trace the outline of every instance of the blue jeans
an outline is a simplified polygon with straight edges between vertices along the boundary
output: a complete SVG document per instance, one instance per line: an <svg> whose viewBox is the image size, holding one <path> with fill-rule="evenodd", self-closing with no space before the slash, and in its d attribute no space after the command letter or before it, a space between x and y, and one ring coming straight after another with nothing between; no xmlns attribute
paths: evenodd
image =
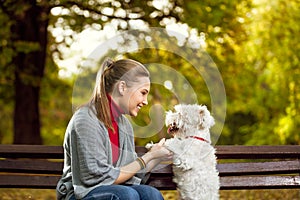
<svg viewBox="0 0 300 200"><path fill-rule="evenodd" d="M106 186L100 186L96 188L87 194L82 200L163 200L163 198L160 192L160 191L153 187L146 185L108 185ZM75 200L74 194L70 200Z"/></svg>

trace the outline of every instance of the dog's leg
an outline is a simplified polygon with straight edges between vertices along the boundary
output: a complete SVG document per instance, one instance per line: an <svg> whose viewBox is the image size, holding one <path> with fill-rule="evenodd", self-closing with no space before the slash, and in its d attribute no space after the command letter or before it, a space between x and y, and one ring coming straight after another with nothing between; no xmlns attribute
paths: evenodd
<svg viewBox="0 0 300 200"><path fill-rule="evenodd" d="M154 144L152 140L151 142L146 144L145 148L148 150L150 150L153 146Z"/></svg>
<svg viewBox="0 0 300 200"><path fill-rule="evenodd" d="M188 163L186 159L182 158L175 158L173 161L173 163L176 167L181 169L183 171L187 171L192 169L192 166Z"/></svg>
<svg viewBox="0 0 300 200"><path fill-rule="evenodd" d="M191 169L192 168L189 163L185 157L184 152L184 144L181 140L174 138L166 140L165 145L168 149L174 153L173 162L174 166L177 168L181 169L182 171L186 171Z"/></svg>

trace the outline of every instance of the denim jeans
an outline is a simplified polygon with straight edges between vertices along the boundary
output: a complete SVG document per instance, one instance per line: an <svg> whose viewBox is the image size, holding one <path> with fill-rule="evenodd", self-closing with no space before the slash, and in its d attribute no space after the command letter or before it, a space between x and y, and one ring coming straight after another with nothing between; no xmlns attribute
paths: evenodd
<svg viewBox="0 0 300 200"><path fill-rule="evenodd" d="M163 200L163 198L160 192L160 191L153 187L146 185L108 185L106 186L100 186L96 188L87 194L82 200ZM70 199L71 200L75 200L74 194Z"/></svg>

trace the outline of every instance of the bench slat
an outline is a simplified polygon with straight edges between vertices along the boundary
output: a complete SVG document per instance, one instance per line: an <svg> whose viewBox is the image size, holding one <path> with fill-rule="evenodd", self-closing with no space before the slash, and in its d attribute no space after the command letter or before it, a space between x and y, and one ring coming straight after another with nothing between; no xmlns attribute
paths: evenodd
<svg viewBox="0 0 300 200"><path fill-rule="evenodd" d="M0 158L32 158L59 159L63 159L63 150L62 146L54 146L34 145L0 145Z"/></svg>
<svg viewBox="0 0 300 200"><path fill-rule="evenodd" d="M220 176L246 175L274 174L286 174L299 173L300 169L300 160L293 160L291 161L262 162L244 163L228 163L218 164L217 166ZM63 162L55 162L44 160L0 160L0 168L2 172L30 173L43 174L51 174L58 175L62 174ZM159 164L151 173L156 176L172 176L172 165L168 164Z"/></svg>
<svg viewBox="0 0 300 200"><path fill-rule="evenodd" d="M153 177L151 175L147 182L146 184L147 184L154 187L158 188L160 190L174 190L176 189L176 185L172 180L172 176L166 177Z"/></svg>
<svg viewBox="0 0 300 200"><path fill-rule="evenodd" d="M0 174L0 188L27 188L46 189L52 189L56 188L56 185L61 176L38 176L32 175L30 176L26 175L14 174L4 175Z"/></svg>
<svg viewBox="0 0 300 200"><path fill-rule="evenodd" d="M62 174L63 164L63 162L55 162L44 160L14 160L9 159L5 160L0 160L0 166L1 172L7 172L26 173L31 173L50 174Z"/></svg>
<svg viewBox="0 0 300 200"><path fill-rule="evenodd" d="M217 154L218 159L279 159L300 158L300 145L288 145L268 146L270 145L262 146L249 146L229 145L225 145L223 146L216 146Z"/></svg>
<svg viewBox="0 0 300 200"><path fill-rule="evenodd" d="M289 175L291 176L235 176L221 177L220 181L222 190L241 189L269 189L300 188L300 175L294 175L296 176ZM39 176L13 175L4 175L0 174L0 188L38 188L42 189L49 188L54 189L58 180L59 180L60 176ZM172 190L176 189L176 185L172 181L171 177L159 177L152 178L150 177L147 183L148 184L157 188L161 190Z"/></svg>
<svg viewBox="0 0 300 200"><path fill-rule="evenodd" d="M291 175L289 176L233 176L221 177L220 180L221 187L220 188L221 190L244 189L277 189L296 188L300 188L300 176L298 175ZM153 186L162 190L171 190L176 188L176 186L172 181L171 183L172 179L171 177L157 177L153 178L150 178L147 184Z"/></svg>
<svg viewBox="0 0 300 200"><path fill-rule="evenodd" d="M240 163L242 162L236 163L229 163L217 164L217 168L219 172L220 176L233 176L250 175L283 174L288 174L299 173L300 171L300 160L292 160L290 161L285 161L263 162L254 162ZM156 176L162 176L166 175L168 176L172 175L172 165L170 164L161 164L151 171Z"/></svg>
<svg viewBox="0 0 300 200"><path fill-rule="evenodd" d="M266 162L234 163L229 163L219 164L218 163L217 168L220 174L220 176L247 175L274 174L288 174L299 173L300 171L300 160L291 160L289 161L280 161Z"/></svg>
<svg viewBox="0 0 300 200"><path fill-rule="evenodd" d="M221 177L220 179L221 185L221 189L225 190L238 189L275 189L296 188L300 188L300 176L298 175L291 175L289 176L249 176Z"/></svg>
<svg viewBox="0 0 300 200"><path fill-rule="evenodd" d="M251 146L229 145L221 145L216 147L218 159L274 159L279 158L283 159L294 158L300 158L300 145L294 145L264 146ZM0 157L5 158L44 158L63 159L63 148L60 146L55 146L33 145L0 145ZM136 151L141 154L146 152L146 149L143 147L136 147Z"/></svg>

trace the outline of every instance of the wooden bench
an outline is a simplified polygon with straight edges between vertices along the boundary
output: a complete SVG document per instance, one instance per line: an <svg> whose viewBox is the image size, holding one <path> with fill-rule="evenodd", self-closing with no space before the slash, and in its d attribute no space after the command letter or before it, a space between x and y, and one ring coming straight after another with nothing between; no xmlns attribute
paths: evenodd
<svg viewBox="0 0 300 200"><path fill-rule="evenodd" d="M218 169L220 174L221 190L240 189L265 189L288 188L300 188L300 146L296 145L290 145L288 146L216 146L218 161ZM0 145L0 188L29 188L54 189L59 178L61 177L63 164L63 150L61 146L23 145ZM176 185L172 181L172 169L170 164L159 165L151 174L147 183L161 190L172 190L176 189ZM144 147L137 147L136 149L139 154L143 154L146 151Z"/></svg>

